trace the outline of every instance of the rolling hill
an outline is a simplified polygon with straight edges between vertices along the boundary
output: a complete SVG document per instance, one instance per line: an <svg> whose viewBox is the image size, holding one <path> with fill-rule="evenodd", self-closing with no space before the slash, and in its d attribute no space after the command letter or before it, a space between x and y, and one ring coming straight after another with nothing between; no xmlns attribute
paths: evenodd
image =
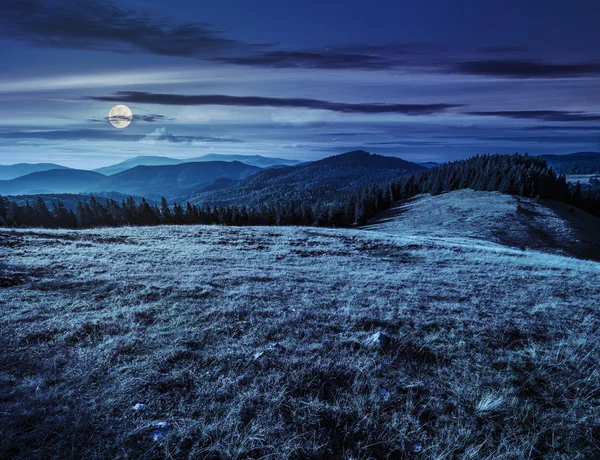
<svg viewBox="0 0 600 460"><path fill-rule="evenodd" d="M277 166L284 166L295 165L302 162L294 160L266 157L259 155L238 155L216 154L207 154L196 158L179 159L161 156L138 156L116 164L96 169L93 171L108 175L113 175L138 166L157 166L172 165L186 163L209 162L219 161L230 162L236 161L261 168L267 168Z"/></svg>
<svg viewBox="0 0 600 460"><path fill-rule="evenodd" d="M271 157L266 157L259 155L238 155L216 154L207 154L199 157L184 160L182 161L189 162L220 161L238 161L246 164L263 168L267 168L277 166L293 166L302 163L298 160L277 158Z"/></svg>
<svg viewBox="0 0 600 460"><path fill-rule="evenodd" d="M0 180L11 180L32 173L58 169L70 169L68 168L57 164L47 163L27 164L29 163L19 163L21 164L5 165L0 165Z"/></svg>
<svg viewBox="0 0 600 460"><path fill-rule="evenodd" d="M46 193L79 193L84 191L105 190L104 185L107 180L106 176L96 172L84 170L70 169L52 169L28 174L14 179L0 181L0 195L7 195L37 194Z"/></svg>
<svg viewBox="0 0 600 460"><path fill-rule="evenodd" d="M360 186L395 177L404 174L424 169L422 166L396 158L370 154L360 150L326 158L322 160L290 167L264 170L228 188L214 192L197 193L189 197L190 201L197 204L208 203L212 205L219 205L256 206L281 201L287 202L294 201L311 204L324 200L333 202Z"/></svg>
<svg viewBox="0 0 600 460"><path fill-rule="evenodd" d="M162 196L169 198L177 197L185 194L193 188L203 184L208 184L220 178L238 180L246 178L258 172L260 168L239 162L230 162L216 161L212 162L183 163L174 165L156 166L140 166L109 176L103 186L103 190L138 195L150 198L158 199Z"/></svg>
<svg viewBox="0 0 600 460"><path fill-rule="evenodd" d="M116 192L122 194L142 196L151 199L159 199L163 196L173 198L189 192L199 186L206 185L206 190L217 190L249 176L262 169L238 162L198 162L196 163L183 163L175 165L153 166L139 166L108 176L96 172L84 170L64 169L52 170L34 173L7 181L0 181L0 195L58 194L62 193L83 194L95 193L104 195L108 192ZM224 179L219 182L213 182L219 179Z"/></svg>
<svg viewBox="0 0 600 460"><path fill-rule="evenodd" d="M538 200L492 192L465 189L433 196L426 194L398 202L394 207L378 214L365 225L364 229L420 238L434 238L458 244L470 244L477 241L491 242L511 247L532 249L589 259L600 260L600 218L561 202L550 200Z"/></svg>
<svg viewBox="0 0 600 460"><path fill-rule="evenodd" d="M184 161L168 157L156 156L138 156L133 158L132 158L116 164L96 169L93 171L106 175L111 175L139 166L157 166L179 164Z"/></svg>

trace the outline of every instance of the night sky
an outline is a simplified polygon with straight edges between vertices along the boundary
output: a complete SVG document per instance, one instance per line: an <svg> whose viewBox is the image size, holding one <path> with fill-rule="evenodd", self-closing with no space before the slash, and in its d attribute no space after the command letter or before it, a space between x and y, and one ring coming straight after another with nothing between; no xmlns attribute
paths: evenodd
<svg viewBox="0 0 600 460"><path fill-rule="evenodd" d="M50 162L87 169L108 165L138 155L164 155L186 159L208 153L254 154L312 160L358 148L415 161L445 161L483 153L526 152L536 154L600 150L600 3L596 0L509 0L497 1L303 0L224 0L209 2L187 0L125 0L117 2L53 1L0 1L0 164ZM129 128L113 129L106 116L115 104L127 104L135 116Z"/></svg>

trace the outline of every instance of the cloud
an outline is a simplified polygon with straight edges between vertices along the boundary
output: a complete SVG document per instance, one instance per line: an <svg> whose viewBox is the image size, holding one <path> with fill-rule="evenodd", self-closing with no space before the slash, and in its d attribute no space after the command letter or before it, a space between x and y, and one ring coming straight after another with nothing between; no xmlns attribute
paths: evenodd
<svg viewBox="0 0 600 460"><path fill-rule="evenodd" d="M244 142L238 139L228 138L202 137L200 136L177 136L168 131L165 127L155 129L155 131L146 135L139 139L139 142L150 144L191 144L211 142L237 143Z"/></svg>
<svg viewBox="0 0 600 460"><path fill-rule="evenodd" d="M11 131L0 132L0 139L4 139L11 140L11 145L17 140L29 140L33 139L38 140L54 141L87 140L124 141L139 141L147 143L176 143L185 144L204 143L208 142L215 143L242 143L241 139L229 138L190 136L182 137L174 135L163 127L155 130L154 132L144 136L133 134L128 134L123 130L119 130L109 127L106 129L74 129L52 130L33 130Z"/></svg>
<svg viewBox="0 0 600 460"><path fill-rule="evenodd" d="M150 114L146 115L138 114L134 114L132 118L132 122L142 122L149 123L158 122L171 121L175 118L169 118L163 115L157 114ZM100 123L104 123L109 122L109 116L102 118L94 118L85 120L89 122ZM129 120L129 118L122 116L114 116L110 118L112 120Z"/></svg>
<svg viewBox="0 0 600 460"><path fill-rule="evenodd" d="M483 116L491 116L515 119L523 119L538 120L554 122L570 122L593 121L600 121L600 115L574 111L540 110L535 111L482 111L466 112L470 115Z"/></svg>
<svg viewBox="0 0 600 460"><path fill-rule="evenodd" d="M155 131L144 136L139 142L152 144L161 143L186 143L188 144L192 142L188 138L176 136L174 135L165 128L161 127L156 129Z"/></svg>
<svg viewBox="0 0 600 460"><path fill-rule="evenodd" d="M133 122L138 121L150 123L154 122L158 122L169 121L174 120L174 118L168 118L163 115L155 114L142 115L134 114L133 117Z"/></svg>
<svg viewBox="0 0 600 460"><path fill-rule="evenodd" d="M512 46L506 45L508 46L492 46L482 47L478 50L487 53L497 54L510 53L520 53L528 50L524 47L516 46Z"/></svg>
<svg viewBox="0 0 600 460"><path fill-rule="evenodd" d="M479 137L473 138L482 141L503 141L513 143L537 143L560 144L578 144L594 142L597 140L597 136L590 135L570 136L571 135L561 136L548 135L546 136L501 136Z"/></svg>
<svg viewBox="0 0 600 460"><path fill-rule="evenodd" d="M32 139L55 140L138 140L140 135L134 135L128 134L110 127L107 129L77 129L55 130L38 130L16 131L0 132L0 138L9 139Z"/></svg>
<svg viewBox="0 0 600 460"><path fill-rule="evenodd" d="M373 70L384 69L389 69L397 66L397 62L383 56L371 54L361 54L354 52L322 51L307 50L305 51L292 51L278 50L235 57L221 58L215 58L216 61L232 64L284 68L310 68L333 69L369 69Z"/></svg>
<svg viewBox="0 0 600 460"><path fill-rule="evenodd" d="M154 19L132 10L124 9L109 1L97 2L82 0L75 2L66 2L47 0L25 0L17 2L0 2L0 37L50 47L68 47L80 49L97 49L123 52L141 50L160 55L183 56L211 56L218 52L248 47L240 42L222 37L211 25L204 23L188 23L176 24L160 19Z"/></svg>
<svg viewBox="0 0 600 460"><path fill-rule="evenodd" d="M444 52L440 47L431 44L415 43L398 43L396 44L372 45L346 45L323 49L288 50L272 49L264 51L255 49L245 55L221 57L215 57L214 61L240 65L280 68L300 68L376 70L402 68L413 66L437 66Z"/></svg>
<svg viewBox="0 0 600 460"><path fill-rule="evenodd" d="M171 105L181 106L210 105L254 107L275 107L302 108L332 111L342 113L380 114L389 113L411 115L430 115L440 113L450 109L462 107L461 104L392 104L378 103L341 103L312 99L290 98L279 98L255 96L200 95L184 95L126 91L122 91L110 96L98 96L88 97L84 99L97 101L146 104Z"/></svg>
<svg viewBox="0 0 600 460"><path fill-rule="evenodd" d="M502 60L482 60L480 61L459 62L452 66L453 70L466 74L488 76L515 78L567 78L587 76L600 75L600 64L596 63L552 64L528 61Z"/></svg>
<svg viewBox="0 0 600 460"><path fill-rule="evenodd" d="M120 6L121 2L106 0L102 2L83 0L69 2L57 0L0 1L0 38L46 47L112 51L117 52L143 52L156 55L198 58L214 62L259 67L287 68L381 70L393 69L451 73L508 78L573 78L585 76L600 76L600 62L583 62L563 64L549 63L534 60L496 59L484 59L483 57L521 54L527 50L514 46L496 46L480 48L474 51L482 56L471 61L462 61L457 50L452 51L435 45L419 43L402 43L379 45L348 45L322 49L283 49L274 43L250 43L230 38L212 24L203 22L179 22L149 15ZM11 82L6 87L22 87L23 83ZM57 83L41 82L50 86Z"/></svg>
<svg viewBox="0 0 600 460"><path fill-rule="evenodd" d="M555 125L541 125L537 126L533 126L521 128L525 130L542 131L548 130L546 131L596 131L600 132L600 126L584 126L586 125L573 126L565 125L567 126Z"/></svg>
<svg viewBox="0 0 600 460"><path fill-rule="evenodd" d="M277 50L274 44L255 44L227 38L210 23L179 23L142 14L134 10L120 7L117 2L82 0L75 2L62 2L58 0L25 0L17 2L0 2L0 37L45 47L105 50L120 52L142 51L158 55L200 58L225 63L264 67L344 69L390 69L399 65L398 55L413 54L425 45L415 44L397 44L365 47L357 45L321 50Z"/></svg>

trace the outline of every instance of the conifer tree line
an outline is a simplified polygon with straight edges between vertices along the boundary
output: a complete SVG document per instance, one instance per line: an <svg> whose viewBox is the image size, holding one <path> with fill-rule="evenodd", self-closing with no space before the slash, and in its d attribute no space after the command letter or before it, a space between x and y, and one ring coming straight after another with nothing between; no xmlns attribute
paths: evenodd
<svg viewBox="0 0 600 460"><path fill-rule="evenodd" d="M58 201L49 209L44 200L39 197L33 202L22 205L0 196L0 226L11 227L80 228L132 226L213 224L242 226L270 225L287 226L292 225L343 227L363 224L378 212L389 208L394 202L424 193L437 194L468 188L484 191L494 191L521 196L546 198L569 203L600 216L600 191L582 193L581 187L569 187L564 176L558 176L549 168L544 160L526 155L515 154L511 155L483 155L449 163L383 183L373 184L358 190L344 200L333 203L320 203L312 206L292 201L251 208L232 206L200 206L190 203L169 205L163 197L159 205L151 205L143 198L139 204L132 197L120 202L110 199L103 204L93 197L77 203L75 211L67 209Z"/></svg>

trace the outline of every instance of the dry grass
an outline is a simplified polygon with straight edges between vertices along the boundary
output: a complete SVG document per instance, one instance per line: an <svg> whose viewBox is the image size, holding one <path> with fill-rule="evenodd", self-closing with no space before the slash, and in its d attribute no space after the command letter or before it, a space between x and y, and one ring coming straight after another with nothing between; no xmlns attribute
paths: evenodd
<svg viewBox="0 0 600 460"><path fill-rule="evenodd" d="M275 228L161 227L76 231L0 231L0 254L5 256L0 271L0 457L28 459L69 458L438 458L592 458L600 456L600 316L600 263L508 248L482 241L447 241L432 237L403 237L367 231Z"/></svg>

